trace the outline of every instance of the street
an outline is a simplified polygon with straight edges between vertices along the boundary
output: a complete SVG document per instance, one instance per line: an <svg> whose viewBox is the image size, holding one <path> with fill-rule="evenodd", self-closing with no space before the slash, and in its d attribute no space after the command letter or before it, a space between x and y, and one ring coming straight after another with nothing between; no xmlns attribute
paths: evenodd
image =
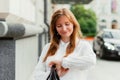
<svg viewBox="0 0 120 80"><path fill-rule="evenodd" d="M120 59L119 61L111 60L107 60L97 59L97 63L94 69L90 71L88 78L88 80L120 80Z"/></svg>

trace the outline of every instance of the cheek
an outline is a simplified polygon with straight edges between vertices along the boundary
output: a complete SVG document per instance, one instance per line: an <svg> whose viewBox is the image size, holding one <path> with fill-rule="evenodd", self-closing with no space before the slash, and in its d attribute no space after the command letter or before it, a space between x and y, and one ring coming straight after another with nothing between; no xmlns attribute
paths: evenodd
<svg viewBox="0 0 120 80"><path fill-rule="evenodd" d="M56 28L56 31L59 32L59 30L60 29Z"/></svg>
<svg viewBox="0 0 120 80"><path fill-rule="evenodd" d="M73 26L70 26L69 30L72 32L73 32L74 28Z"/></svg>
<svg viewBox="0 0 120 80"><path fill-rule="evenodd" d="M57 28L56 29L57 33L60 34L61 32L61 30Z"/></svg>

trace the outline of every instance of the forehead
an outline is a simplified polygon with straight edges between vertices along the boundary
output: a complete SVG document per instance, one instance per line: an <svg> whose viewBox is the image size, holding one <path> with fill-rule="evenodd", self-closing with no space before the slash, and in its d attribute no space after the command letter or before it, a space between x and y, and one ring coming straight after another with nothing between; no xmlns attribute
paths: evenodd
<svg viewBox="0 0 120 80"><path fill-rule="evenodd" d="M64 15L60 16L56 21L56 24L65 23L66 22L70 22L69 18Z"/></svg>

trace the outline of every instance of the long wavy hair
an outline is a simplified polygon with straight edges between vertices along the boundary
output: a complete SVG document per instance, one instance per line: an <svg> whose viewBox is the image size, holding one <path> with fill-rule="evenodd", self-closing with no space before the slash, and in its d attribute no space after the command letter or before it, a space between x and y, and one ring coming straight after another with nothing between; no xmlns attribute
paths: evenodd
<svg viewBox="0 0 120 80"><path fill-rule="evenodd" d="M64 8L60 9L56 11L53 13L50 25L50 36L51 38L50 43L51 43L49 48L47 52L47 54L44 59L43 61L46 61L47 57L50 56L54 55L56 52L59 46L60 41L61 37L58 33L56 29L56 22L58 19L59 18L62 16L66 16L73 25L73 32L70 37L70 42L66 49L66 51L64 57L68 56L70 54L74 51L76 44L76 38L79 37L77 38L82 38L82 35L79 24L76 19L72 12L68 9Z"/></svg>

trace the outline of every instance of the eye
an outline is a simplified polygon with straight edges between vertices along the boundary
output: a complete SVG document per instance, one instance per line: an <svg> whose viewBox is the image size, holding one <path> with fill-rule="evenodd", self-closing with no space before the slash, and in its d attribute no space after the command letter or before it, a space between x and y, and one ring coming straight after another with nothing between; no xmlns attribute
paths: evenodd
<svg viewBox="0 0 120 80"><path fill-rule="evenodd" d="M67 26L69 26L71 24L68 22L64 24Z"/></svg>
<svg viewBox="0 0 120 80"><path fill-rule="evenodd" d="M60 28L62 26L60 25L56 25L57 28Z"/></svg>

